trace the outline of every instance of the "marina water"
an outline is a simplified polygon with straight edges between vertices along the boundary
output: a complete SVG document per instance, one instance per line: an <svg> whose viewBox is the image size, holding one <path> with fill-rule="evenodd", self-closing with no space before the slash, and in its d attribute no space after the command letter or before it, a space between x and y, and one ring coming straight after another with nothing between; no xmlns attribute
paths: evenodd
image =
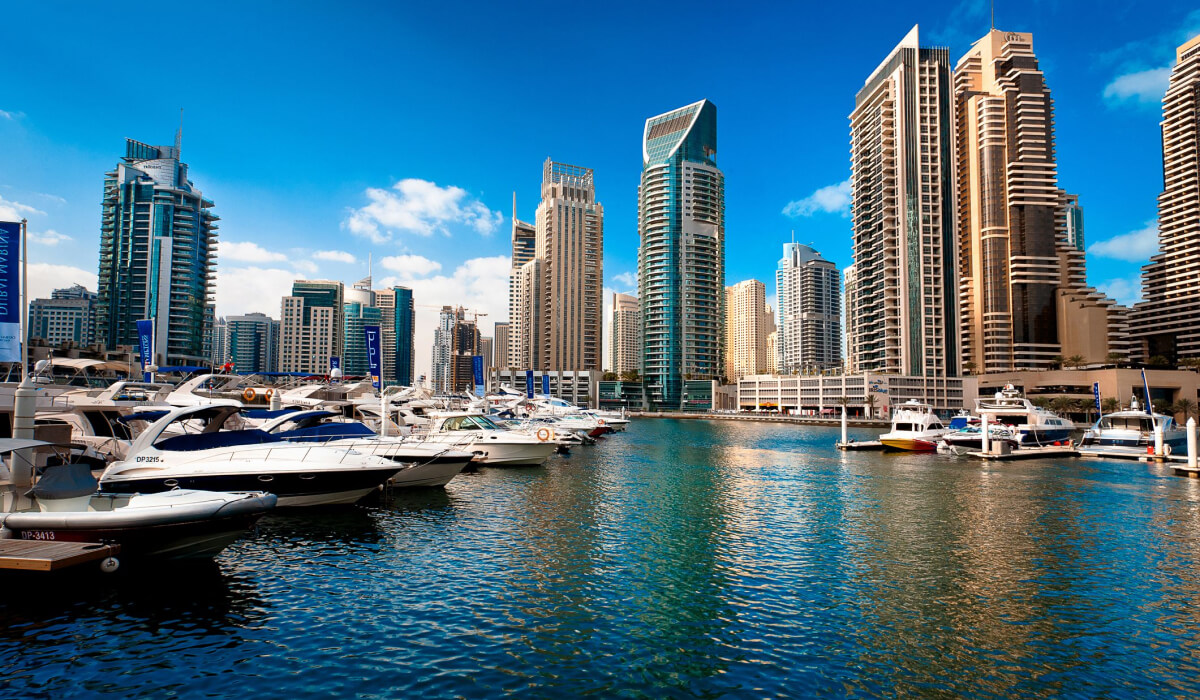
<svg viewBox="0 0 1200 700"><path fill-rule="evenodd" d="M388 697L625 695L727 697L926 694L979 696L1196 694L1200 689L1200 483L1142 463L1064 460L988 464L952 456L840 453L832 448L839 430L770 424L642 419L627 432L538 468L484 469L457 477L445 490L413 491L351 509L273 515L209 566L161 570L128 567L114 576L7 587L0 608L0 673L7 697L111 694L283 696L315 693Z"/></svg>

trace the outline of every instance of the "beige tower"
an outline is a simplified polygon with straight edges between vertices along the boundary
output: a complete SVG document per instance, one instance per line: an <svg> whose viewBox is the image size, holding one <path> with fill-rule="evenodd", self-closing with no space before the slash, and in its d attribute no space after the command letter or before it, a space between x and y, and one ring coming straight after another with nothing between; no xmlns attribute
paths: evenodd
<svg viewBox="0 0 1200 700"><path fill-rule="evenodd" d="M1172 360L1200 357L1200 194L1200 102L1196 99L1200 88L1200 35L1177 47L1177 58L1163 102L1162 132L1164 188L1158 199L1159 250L1142 270L1144 302L1136 305L1130 319L1130 332L1135 354L1146 360L1158 356Z"/></svg>
<svg viewBox="0 0 1200 700"><path fill-rule="evenodd" d="M518 220L516 213L516 197L514 192L512 221L511 244L512 248L509 290L509 320L512 325L510 331L515 329L518 315L524 311L518 305L518 281L522 267L534 258L536 253L536 228L531 224ZM503 365L514 368L532 369L534 367L523 364L519 336L511 332L507 343L500 346L500 350L507 356Z"/></svg>
<svg viewBox="0 0 1200 700"><path fill-rule="evenodd" d="M725 288L726 298L725 341L725 376L730 381L736 381L744 376L760 374L768 372L767 339L771 331L765 299L765 285L760 281L751 279Z"/></svg>
<svg viewBox="0 0 1200 700"><path fill-rule="evenodd" d="M536 257L543 261L541 327L542 363L539 369L555 371L601 370L602 345L603 207L596 200L592 169L553 162L549 157L544 164L541 201L536 214Z"/></svg>
<svg viewBox="0 0 1200 700"><path fill-rule="evenodd" d="M321 280L298 280L293 283L292 295L282 298L279 361L280 372L302 372L316 374L327 374L330 358L342 356L344 286L341 282Z"/></svg>
<svg viewBox="0 0 1200 700"><path fill-rule="evenodd" d="M625 375L631 372L640 372L641 356L639 299L635 296L614 292L612 308L610 352L611 356L610 369L619 375Z"/></svg>

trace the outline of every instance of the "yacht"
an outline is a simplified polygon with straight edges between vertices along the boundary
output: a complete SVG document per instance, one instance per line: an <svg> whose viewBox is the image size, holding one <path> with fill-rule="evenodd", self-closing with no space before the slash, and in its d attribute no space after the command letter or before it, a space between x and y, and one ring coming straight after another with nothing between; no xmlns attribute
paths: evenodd
<svg viewBox="0 0 1200 700"><path fill-rule="evenodd" d="M950 428L958 428L943 436L942 441L945 446L959 450L982 450L982 421L977 417L971 417L958 426L953 420ZM1019 448L1019 439L1012 427L1003 424L989 423L988 435L989 443L1008 442L1011 448Z"/></svg>
<svg viewBox="0 0 1200 700"><path fill-rule="evenodd" d="M1130 448L1140 454L1148 447L1152 448L1155 444L1154 430L1156 425L1162 430L1164 444L1174 450L1186 450L1186 429L1178 425L1173 417L1161 414L1152 414L1133 408L1102 416L1085 432L1080 445L1117 448Z"/></svg>
<svg viewBox="0 0 1200 700"><path fill-rule="evenodd" d="M28 494L35 508L0 514L0 526L14 539L112 543L121 544L121 557L149 557L175 559L212 557L246 533L260 517L276 506L277 496L265 492L227 493L180 489L152 494L114 494L98 492L96 480L88 463L73 461L42 468L42 474ZM44 441L0 439L0 452L50 446Z"/></svg>
<svg viewBox="0 0 1200 700"><path fill-rule="evenodd" d="M528 465L534 466L543 464L557 448L553 429L547 427L538 429L533 436L506 430L482 414L467 412L444 412L435 415L427 433L419 437L425 442L458 446L476 455L476 460L482 464L511 466Z"/></svg>
<svg viewBox="0 0 1200 700"><path fill-rule="evenodd" d="M395 461L355 450L300 442L289 442L258 429L222 430L227 421L238 414L238 408L218 405L175 408L142 431L131 445L124 460L109 465L100 478L102 490L113 493L155 493L176 488L233 491L265 490L277 495L279 507L352 504L384 484L404 467ZM172 427L179 424L204 426L197 432L175 433Z"/></svg>
<svg viewBox="0 0 1200 700"><path fill-rule="evenodd" d="M939 440L950 431L943 424L930 405L921 403L915 400L910 400L897 407L893 415L891 430L880 436L879 440L888 450L927 452L936 451Z"/></svg>
<svg viewBox="0 0 1200 700"><path fill-rule="evenodd" d="M390 484L395 487L443 487L462 471L473 460L473 453L455 449L452 445L433 443L413 443L398 437L381 437L361 422L345 420L338 413L322 410L286 412L262 424L258 429L289 442L318 443L326 446L353 449L357 452L389 459L401 464L404 468L392 477Z"/></svg>
<svg viewBox="0 0 1200 700"><path fill-rule="evenodd" d="M1004 425L1013 431L1020 446L1042 446L1070 439L1074 428L1074 424L1052 412L1035 405L1017 391L1012 384L1007 384L1001 391L997 391L993 397L976 399L977 411L981 416L987 415L989 424Z"/></svg>

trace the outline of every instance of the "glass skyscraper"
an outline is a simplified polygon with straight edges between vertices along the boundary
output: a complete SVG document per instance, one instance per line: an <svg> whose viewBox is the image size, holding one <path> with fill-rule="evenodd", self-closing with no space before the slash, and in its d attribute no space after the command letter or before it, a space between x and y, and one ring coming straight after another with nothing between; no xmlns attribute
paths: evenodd
<svg viewBox="0 0 1200 700"><path fill-rule="evenodd" d="M638 266L642 332L642 372L647 400L654 408L687 409L686 381L719 378L722 372L724 305L724 177L715 160L717 140L716 106L705 100L647 119L643 140L643 166L639 195L639 228L640 242Z"/></svg>
<svg viewBox="0 0 1200 700"><path fill-rule="evenodd" d="M188 178L188 166L180 161L180 140L178 134L174 146L152 146L127 138L125 156L115 169L105 174L96 307L96 340L105 350L115 350L119 345L138 346L137 319L155 319L155 362L159 364L202 364L209 359L205 349L213 321L207 314L215 289L217 218L211 211L213 202L204 198Z"/></svg>

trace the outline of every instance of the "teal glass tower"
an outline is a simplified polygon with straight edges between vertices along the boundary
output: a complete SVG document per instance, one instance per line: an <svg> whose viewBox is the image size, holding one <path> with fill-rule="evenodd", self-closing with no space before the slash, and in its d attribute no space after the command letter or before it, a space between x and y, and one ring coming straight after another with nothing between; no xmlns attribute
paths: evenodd
<svg viewBox="0 0 1200 700"><path fill-rule="evenodd" d="M639 195L639 237L638 273L642 339L642 372L646 400L652 409L686 410L690 404L685 389L689 380L711 380L721 376L724 335L724 175L715 163L717 127L716 106L705 100L646 120L643 141L643 166Z"/></svg>
<svg viewBox="0 0 1200 700"><path fill-rule="evenodd" d="M379 308L367 305L360 301L350 301L343 304L343 319L344 327L342 369L344 376L363 376L369 373L365 331L365 326L381 326L382 314Z"/></svg>
<svg viewBox="0 0 1200 700"><path fill-rule="evenodd" d="M106 350L138 345L136 320L154 319L156 364L204 364L208 359L205 346L213 325L209 307L215 292L217 218L212 212L213 202L205 198L188 178L188 166L180 161L180 139L177 133L174 146L153 146L127 138L125 156L115 169L105 174L98 272L98 294L96 304L96 341Z"/></svg>

